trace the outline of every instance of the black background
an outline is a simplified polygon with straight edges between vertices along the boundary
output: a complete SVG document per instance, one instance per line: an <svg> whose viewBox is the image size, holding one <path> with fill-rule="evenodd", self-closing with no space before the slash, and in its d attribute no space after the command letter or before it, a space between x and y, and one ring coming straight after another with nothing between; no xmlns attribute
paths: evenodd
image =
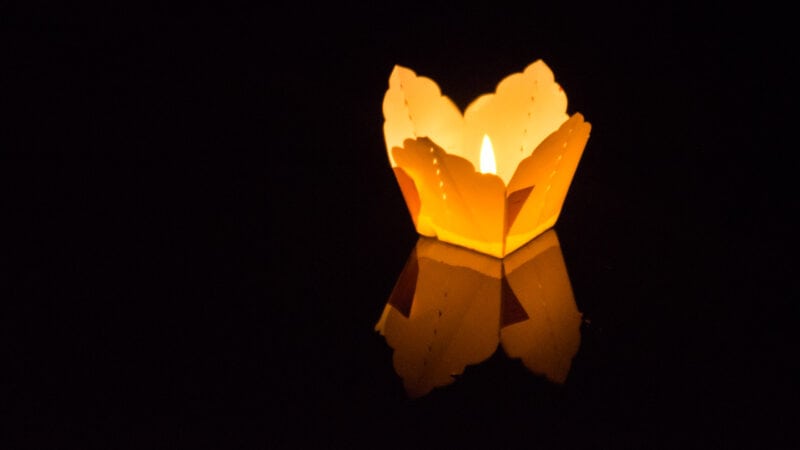
<svg viewBox="0 0 800 450"><path fill-rule="evenodd" d="M765 5L593 5L527 4L515 7L493 3L439 7L395 3L379 6L274 5L247 9L116 8L6 9L4 22L2 176L6 205L5 292L2 299L3 405L17 448L303 448L556 447L775 448L796 445L797 363L791 338L797 312L790 216L794 209L791 72L787 65L793 56L788 15ZM552 385L501 353L467 370L455 383L416 400L408 399L392 367L392 351L373 328L417 237L385 155L381 104L394 63L435 79L460 108L541 57L568 94L568 113L581 112L594 128L556 227L578 307L588 320L566 385Z"/></svg>

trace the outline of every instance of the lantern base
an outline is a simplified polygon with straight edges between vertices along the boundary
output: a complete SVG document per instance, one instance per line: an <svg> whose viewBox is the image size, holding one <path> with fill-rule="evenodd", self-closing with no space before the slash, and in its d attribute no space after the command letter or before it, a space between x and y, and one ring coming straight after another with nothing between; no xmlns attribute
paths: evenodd
<svg viewBox="0 0 800 450"><path fill-rule="evenodd" d="M508 235L505 239L505 242L489 242L468 238L444 229L433 226L431 230L417 228L418 233L423 236L435 238L441 241L476 251L480 253L500 259L502 259L525 245L554 226L558 218L558 214L540 223L541 224L529 232L512 235Z"/></svg>

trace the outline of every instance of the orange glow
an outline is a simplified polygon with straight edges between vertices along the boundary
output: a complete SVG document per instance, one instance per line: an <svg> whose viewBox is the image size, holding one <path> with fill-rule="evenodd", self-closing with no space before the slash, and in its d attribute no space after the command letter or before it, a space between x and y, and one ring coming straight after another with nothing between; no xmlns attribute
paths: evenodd
<svg viewBox="0 0 800 450"><path fill-rule="evenodd" d="M497 257L509 254L553 226L557 220L592 128L579 112L569 116L566 112L567 98L548 66L540 60L529 65L523 72L510 75L499 83L495 92L480 96L467 107L463 114L432 80L401 66L394 66L383 101L384 131L387 153L418 233Z"/></svg>
<svg viewBox="0 0 800 450"><path fill-rule="evenodd" d="M375 328L394 351L393 364L411 398L423 396L435 388L449 385L470 365L478 364L492 356L500 343L507 356L520 359L529 370L556 383L565 383L572 361L580 345L580 328L582 317L576 305L556 233L549 230L507 258L501 260L431 238L421 237L402 272Z"/></svg>
<svg viewBox="0 0 800 450"><path fill-rule="evenodd" d="M485 173L496 174L496 168L495 157L492 145L488 135L484 134L481 147L480 160L480 172Z"/></svg>

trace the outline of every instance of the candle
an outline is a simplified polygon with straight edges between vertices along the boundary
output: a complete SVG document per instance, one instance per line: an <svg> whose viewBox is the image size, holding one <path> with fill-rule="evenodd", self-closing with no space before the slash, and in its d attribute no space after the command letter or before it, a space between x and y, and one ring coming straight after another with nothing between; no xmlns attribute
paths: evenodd
<svg viewBox="0 0 800 450"><path fill-rule="evenodd" d="M388 157L418 233L500 258L514 251L555 224L589 135L591 126L580 113L566 115L566 95L545 63L540 60L529 65L523 72L510 75L499 83L495 93L480 96L468 106L463 115L448 97L442 95L436 82L401 66L395 66L383 101L384 129Z"/></svg>

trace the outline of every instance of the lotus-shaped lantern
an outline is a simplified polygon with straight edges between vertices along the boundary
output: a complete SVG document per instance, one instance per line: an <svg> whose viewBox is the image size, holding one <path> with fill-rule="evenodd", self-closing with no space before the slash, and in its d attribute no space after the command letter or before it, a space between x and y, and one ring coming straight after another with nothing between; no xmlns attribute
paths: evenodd
<svg viewBox="0 0 800 450"><path fill-rule="evenodd" d="M567 98L546 64L539 59L520 73L511 74L499 83L495 93L480 96L469 105L463 115L451 100L443 95L435 82L401 66L395 66L383 101L384 131L389 159L418 233L498 257L504 257L554 225L560 213L569 187L589 136L590 126L579 112L571 116L566 113Z"/></svg>

